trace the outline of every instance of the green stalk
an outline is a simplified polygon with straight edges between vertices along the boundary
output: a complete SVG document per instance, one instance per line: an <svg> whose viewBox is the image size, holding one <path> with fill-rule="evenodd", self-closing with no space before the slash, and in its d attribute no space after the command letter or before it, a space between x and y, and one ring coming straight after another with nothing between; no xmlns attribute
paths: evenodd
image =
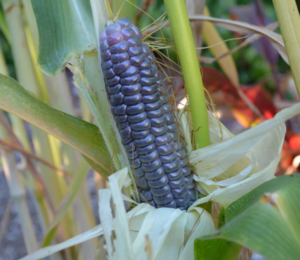
<svg viewBox="0 0 300 260"><path fill-rule="evenodd" d="M131 19L132 19L133 22L135 22L136 9L135 4L136 6L136 0L114 0L113 3L113 15L116 16L118 15L118 18L127 17Z"/></svg>
<svg viewBox="0 0 300 260"><path fill-rule="evenodd" d="M300 30L299 32L300 24L300 19L299 14L295 0L273 0L274 7L279 24L281 32L284 42L288 57L292 73L296 86L299 98L300 96L300 62L299 64L300 56Z"/></svg>
<svg viewBox="0 0 300 260"><path fill-rule="evenodd" d="M182 69L189 100L192 116L195 145L195 150L210 145L209 129L205 95L204 88L195 46L190 25L186 7L184 0L164 0L169 19L173 36L174 38L176 48Z"/></svg>

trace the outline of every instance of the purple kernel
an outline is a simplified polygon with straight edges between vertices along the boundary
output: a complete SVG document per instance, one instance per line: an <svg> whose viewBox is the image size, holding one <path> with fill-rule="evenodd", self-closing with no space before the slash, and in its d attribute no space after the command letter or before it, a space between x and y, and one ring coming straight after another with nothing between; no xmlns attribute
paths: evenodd
<svg viewBox="0 0 300 260"><path fill-rule="evenodd" d="M120 105L119 105L115 107L115 115L125 115L126 113L127 106L124 104Z"/></svg>
<svg viewBox="0 0 300 260"><path fill-rule="evenodd" d="M130 144L125 145L125 150L128 151L134 151L135 149L134 143L132 142L128 143Z"/></svg>
<svg viewBox="0 0 300 260"><path fill-rule="evenodd" d="M186 193L183 198L181 198L175 199L177 206L184 206L189 204L190 200L190 195L187 193Z"/></svg>
<svg viewBox="0 0 300 260"><path fill-rule="evenodd" d="M129 38L128 43L129 47L141 46L142 44L142 42L140 38L135 37L130 39Z"/></svg>
<svg viewBox="0 0 300 260"><path fill-rule="evenodd" d="M147 172L145 173L145 177L150 181L157 180L163 177L165 174L163 167L161 167L156 170L152 172Z"/></svg>
<svg viewBox="0 0 300 260"><path fill-rule="evenodd" d="M160 127L166 124L166 119L165 115L160 116L162 117L155 118L151 118L150 121L152 126L156 127Z"/></svg>
<svg viewBox="0 0 300 260"><path fill-rule="evenodd" d="M151 172L156 170L160 167L161 167L162 164L160 160L158 159L157 159L153 161L148 163L142 163L142 167L145 172Z"/></svg>
<svg viewBox="0 0 300 260"><path fill-rule="evenodd" d="M146 112L142 112L142 113L136 115L132 115L128 116L128 122L131 123L138 123L146 119L147 118L147 114Z"/></svg>
<svg viewBox="0 0 300 260"><path fill-rule="evenodd" d="M120 42L115 44L110 47L110 52L113 54L125 52L129 51L128 50L128 45L127 41L122 41Z"/></svg>
<svg viewBox="0 0 300 260"><path fill-rule="evenodd" d="M119 84L116 85L111 87L109 87L107 88L107 92L110 94L115 94L120 92L121 91L121 87L123 87Z"/></svg>
<svg viewBox="0 0 300 260"><path fill-rule="evenodd" d="M153 199L155 203L159 205L164 204L170 203L173 199L173 195L170 193L164 196L160 197L153 196Z"/></svg>
<svg viewBox="0 0 300 260"><path fill-rule="evenodd" d="M131 128L136 131L140 131L147 130L151 128L151 124L149 119L147 117L146 119L140 122L136 123L130 124ZM153 137L154 139L154 136Z"/></svg>
<svg viewBox="0 0 300 260"><path fill-rule="evenodd" d="M144 60L145 59L145 55L143 53L137 56L130 57L130 61L133 66L137 66L137 67L141 65L141 64Z"/></svg>
<svg viewBox="0 0 300 260"><path fill-rule="evenodd" d="M142 35L140 31L136 26L133 26L131 27L133 31L134 31L136 36L140 38L142 38Z"/></svg>
<svg viewBox="0 0 300 260"><path fill-rule="evenodd" d="M166 175L164 175L160 178L155 180L149 180L148 183L151 188L160 188L168 184L169 182L169 181ZM145 174L147 174L146 172Z"/></svg>
<svg viewBox="0 0 300 260"><path fill-rule="evenodd" d="M177 170L167 174L168 178L170 181L177 180L181 177L182 177L182 175L183 173L181 168L180 168Z"/></svg>
<svg viewBox="0 0 300 260"><path fill-rule="evenodd" d="M174 161L177 157L177 155L175 151L173 152L168 155L160 156L160 158L163 164L164 163L168 163ZM181 175L182 173L182 168L181 170Z"/></svg>
<svg viewBox="0 0 300 260"><path fill-rule="evenodd" d="M149 55L151 52L149 46L147 44L143 43L142 48L143 48L143 52L147 55Z"/></svg>
<svg viewBox="0 0 300 260"><path fill-rule="evenodd" d="M107 50L110 46L108 44L107 40L103 41L100 45L100 50L103 51Z"/></svg>
<svg viewBox="0 0 300 260"><path fill-rule="evenodd" d="M171 187L170 189L169 185L166 185L160 188L155 189L151 189L151 191L153 195L153 196L160 197L164 196L170 193L171 191Z"/></svg>
<svg viewBox="0 0 300 260"><path fill-rule="evenodd" d="M168 131L167 125L162 126L164 127L151 127L150 132L155 136L160 136L164 134Z"/></svg>
<svg viewBox="0 0 300 260"><path fill-rule="evenodd" d="M119 83L120 79L120 77L118 76L116 76L112 78L107 80L107 85L109 86L113 86Z"/></svg>
<svg viewBox="0 0 300 260"><path fill-rule="evenodd" d="M123 123L127 122L128 115L127 117L127 115L123 115L121 116L115 116L115 121L119 123ZM121 125L120 128L121 130Z"/></svg>
<svg viewBox="0 0 300 260"><path fill-rule="evenodd" d="M142 168L142 167L134 169L133 170L133 174L137 177L142 177L146 174L145 173Z"/></svg>
<svg viewBox="0 0 300 260"><path fill-rule="evenodd" d="M189 176L191 173L191 169L187 166L186 166L182 168L183 172L183 176Z"/></svg>
<svg viewBox="0 0 300 260"><path fill-rule="evenodd" d="M136 177L135 180L138 186L139 187L145 189L149 188L149 186L146 178L144 177L139 177L141 178Z"/></svg>
<svg viewBox="0 0 300 260"><path fill-rule="evenodd" d="M153 161L157 159L158 159L159 155L157 151L155 149L154 151L146 155L140 155L139 158L142 163L148 163Z"/></svg>
<svg viewBox="0 0 300 260"><path fill-rule="evenodd" d="M124 17L125 18L121 18L116 22L121 26L119 27L124 28L131 27L133 24L132 20L130 18Z"/></svg>
<svg viewBox="0 0 300 260"><path fill-rule="evenodd" d="M177 124L173 123L172 124L168 124L168 131L171 132L176 132L177 130Z"/></svg>
<svg viewBox="0 0 300 260"><path fill-rule="evenodd" d="M127 60L124 61L113 65L113 69L116 74L119 74L126 70L130 67L130 62Z"/></svg>
<svg viewBox="0 0 300 260"><path fill-rule="evenodd" d="M127 109L127 114L130 115L135 115L140 113L144 111L145 109L144 103L139 103L139 104L131 106L128 106Z"/></svg>
<svg viewBox="0 0 300 260"><path fill-rule="evenodd" d="M154 77L155 75L155 70L151 68L149 69L141 70L140 73L141 76L144 77Z"/></svg>
<svg viewBox="0 0 300 260"><path fill-rule="evenodd" d="M116 77L116 75L113 70L112 68L105 70L104 73L105 78L108 79L113 78L115 75Z"/></svg>
<svg viewBox="0 0 300 260"><path fill-rule="evenodd" d="M106 40L107 39L107 35L105 30L102 34L101 32L100 39L101 43L102 42Z"/></svg>
<svg viewBox="0 0 300 260"><path fill-rule="evenodd" d="M132 76L138 73L139 72L138 68L134 66L130 66L126 71L122 72L120 76L121 76L121 78Z"/></svg>
<svg viewBox="0 0 300 260"><path fill-rule="evenodd" d="M155 137L154 136L150 134L151 135L149 135L142 139L138 139L134 140L134 145L137 147L144 147L149 145L153 143L154 143L155 139Z"/></svg>
<svg viewBox="0 0 300 260"><path fill-rule="evenodd" d="M133 139L131 138L122 138L122 142L124 146L125 145L131 142L132 142Z"/></svg>
<svg viewBox="0 0 300 260"><path fill-rule="evenodd" d="M166 204L158 205L157 204L157 208L163 208L161 207L170 208L177 208L177 205L175 200L172 200L172 201ZM186 208L182 209L180 210L186 210L184 209Z"/></svg>
<svg viewBox="0 0 300 260"><path fill-rule="evenodd" d="M102 67L104 70L107 69L111 68L113 65L111 60L109 60L101 63Z"/></svg>
<svg viewBox="0 0 300 260"><path fill-rule="evenodd" d="M122 129L127 127L128 125L129 127L129 123L127 121L127 114L126 117L126 121L122 122L117 122L117 125L119 129Z"/></svg>
<svg viewBox="0 0 300 260"><path fill-rule="evenodd" d="M146 154L147 154L153 151L153 149L154 151L156 147L155 144L153 144L153 143L145 147L140 147L136 148L136 150L139 155Z"/></svg>
<svg viewBox="0 0 300 260"><path fill-rule="evenodd" d="M163 164L163 167L166 173L171 173L179 169L180 167L180 161L177 157L175 160L169 163Z"/></svg>
<svg viewBox="0 0 300 260"><path fill-rule="evenodd" d="M141 94L145 95L149 95L155 93L158 89L158 85L156 84L154 84L150 86L142 86L141 93Z"/></svg>
<svg viewBox="0 0 300 260"><path fill-rule="evenodd" d="M123 35L124 40L127 40L131 38L135 37L135 32L130 28L123 28L121 31L122 37Z"/></svg>
<svg viewBox="0 0 300 260"><path fill-rule="evenodd" d="M173 112L172 111L171 106L168 104L164 104L163 107L164 107L165 113Z"/></svg>
<svg viewBox="0 0 300 260"><path fill-rule="evenodd" d="M149 111L147 112L148 118L153 118L162 117L160 116L164 115L164 111L162 107L159 108L155 110Z"/></svg>
<svg viewBox="0 0 300 260"><path fill-rule="evenodd" d="M153 199L151 191L148 189L139 189L139 196L141 201L145 202L149 202Z"/></svg>
<svg viewBox="0 0 300 260"><path fill-rule="evenodd" d="M127 52L122 52L124 53L112 54L111 59L112 63L117 64L115 63L120 63L129 59L129 56Z"/></svg>
<svg viewBox="0 0 300 260"><path fill-rule="evenodd" d="M152 103L149 103L145 104L145 110L147 111L151 111L159 109L161 106L161 101L159 100Z"/></svg>
<svg viewBox="0 0 300 260"><path fill-rule="evenodd" d="M120 83L126 85L130 85L137 84L140 80L140 76L139 74L135 74L135 75L128 77L121 78ZM142 85L138 84L139 85L139 89L138 92L140 92L141 86ZM125 95L127 94L123 92Z"/></svg>
<svg viewBox="0 0 300 260"><path fill-rule="evenodd" d="M111 24L107 26L106 31L106 35L108 36L117 32L120 32L121 30L121 26L119 24L115 23L113 24Z"/></svg>
<svg viewBox="0 0 300 260"><path fill-rule="evenodd" d="M103 61L106 61L110 59L111 57L111 53L109 49L106 50L101 52L101 57Z"/></svg>
<svg viewBox="0 0 300 260"><path fill-rule="evenodd" d="M128 52L128 53L130 57L139 55L143 53L143 50L141 46L135 46L133 47L129 47Z"/></svg>
<svg viewBox="0 0 300 260"><path fill-rule="evenodd" d="M152 103L158 100L159 100L159 93L157 92L153 93L155 94L149 95L144 95L143 98L143 102L146 103Z"/></svg>
<svg viewBox="0 0 300 260"><path fill-rule="evenodd" d="M148 130L138 131L134 131L133 129L132 134L132 138L136 139L140 139L144 138L149 135L150 131Z"/></svg>
<svg viewBox="0 0 300 260"><path fill-rule="evenodd" d="M139 65L139 70L150 69L152 64L152 63L146 56L145 60L140 64L142 65Z"/></svg>
<svg viewBox="0 0 300 260"><path fill-rule="evenodd" d="M110 96L110 101L112 105L118 105L123 103L124 95L121 93L116 93L118 94L114 94Z"/></svg>
<svg viewBox="0 0 300 260"><path fill-rule="evenodd" d="M149 86L155 84L156 82L156 78L154 77L141 77L141 82L140 80L141 85L145 86Z"/></svg>
<svg viewBox="0 0 300 260"><path fill-rule="evenodd" d="M123 37L121 33L117 32L115 33L114 33L108 36L107 41L110 46L118 43L122 41L123 39Z"/></svg>
<svg viewBox="0 0 300 260"><path fill-rule="evenodd" d="M132 160L138 157L138 153L137 155L136 151L132 151L134 152L127 152L127 156L129 160Z"/></svg>
<svg viewBox="0 0 300 260"><path fill-rule="evenodd" d="M176 199L181 198L184 196L188 193L188 190L186 185L183 185L183 186L171 190L172 193L174 198Z"/></svg>
<svg viewBox="0 0 300 260"><path fill-rule="evenodd" d="M139 92L138 94L130 96L125 96L124 99L124 103L127 105L134 105L140 103L142 99L142 96Z"/></svg>
<svg viewBox="0 0 300 260"><path fill-rule="evenodd" d="M133 160L130 160L130 165L134 167L132 168L138 168L142 166L142 164L139 159L140 158L137 158Z"/></svg>
<svg viewBox="0 0 300 260"><path fill-rule="evenodd" d="M185 184L185 180L183 176L182 175L179 179L175 180L169 181L169 184L172 189L180 187L184 185Z"/></svg>
<svg viewBox="0 0 300 260"><path fill-rule="evenodd" d="M164 145L170 142L171 141L171 137L169 133L167 133L161 136L156 137L155 144L158 146Z"/></svg>

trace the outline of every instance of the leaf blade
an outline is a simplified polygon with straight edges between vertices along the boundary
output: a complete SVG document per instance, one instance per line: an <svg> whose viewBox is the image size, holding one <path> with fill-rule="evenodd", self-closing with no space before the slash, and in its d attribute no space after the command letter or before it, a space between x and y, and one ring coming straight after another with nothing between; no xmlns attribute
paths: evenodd
<svg viewBox="0 0 300 260"><path fill-rule="evenodd" d="M99 172L106 177L111 173L111 156L107 150L101 134L96 126L52 108L31 95L14 80L10 78L0 74L0 108L17 116L27 121L59 139L74 148L99 165L103 171Z"/></svg>

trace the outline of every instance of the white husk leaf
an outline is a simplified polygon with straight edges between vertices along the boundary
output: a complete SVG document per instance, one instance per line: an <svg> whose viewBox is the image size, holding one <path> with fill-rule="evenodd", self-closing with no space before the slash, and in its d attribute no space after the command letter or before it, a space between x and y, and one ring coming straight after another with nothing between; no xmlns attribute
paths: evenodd
<svg viewBox="0 0 300 260"><path fill-rule="evenodd" d="M211 146L191 152L189 156L189 162L195 170L194 178L208 195L196 201L188 212L166 208L156 209L147 204L139 204L129 212L125 211L124 201L133 201L121 192L123 185L128 186L128 169L126 168L110 176L109 180L111 188L100 192L99 210L101 222L105 227L97 226L93 229L60 244L41 249L21 260L31 260L43 258L68 247L75 245L104 234L106 241L107 256L109 260L114 259L145 260L194 259L193 243L195 238L213 233L215 229L211 215L197 205L213 200L226 206L273 177L278 163L286 129L284 122L300 112L300 103L280 112L272 119L266 121L236 136L231 133L210 113L209 117L210 121ZM179 115L185 135L190 137L192 126L189 122L189 114L182 111ZM116 218L113 218L110 201L111 197ZM191 141L187 141L187 145L191 150ZM116 236L112 242L113 230Z"/></svg>
<svg viewBox="0 0 300 260"><path fill-rule="evenodd" d="M234 136L210 112L209 114L210 132L212 145L204 148L193 151L189 154L189 162L195 173L194 178L202 188L208 195L196 201L194 205L198 205L211 200L226 206L273 177L278 164L286 130L284 122L300 112L300 103L289 108L280 111L273 119L267 120L252 128L236 136ZM186 138L191 135L185 134L191 132L192 126L189 113L182 110L179 116L182 125L185 124L184 134ZM192 142L188 142L189 147Z"/></svg>

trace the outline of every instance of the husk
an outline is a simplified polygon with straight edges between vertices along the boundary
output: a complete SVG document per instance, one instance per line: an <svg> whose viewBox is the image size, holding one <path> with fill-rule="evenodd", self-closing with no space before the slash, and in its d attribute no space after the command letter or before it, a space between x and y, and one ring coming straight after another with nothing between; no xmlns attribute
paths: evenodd
<svg viewBox="0 0 300 260"><path fill-rule="evenodd" d="M103 226L99 225L91 230L60 244L41 249L31 255L21 258L25 260L31 260L43 258L68 247L75 245L104 234L106 245L107 256L109 260L116 259L162 260L180 259L178 260L194 259L194 253L193 246L195 238L213 233L215 229L211 215L203 209L196 206L212 200L226 206L273 177L280 158L280 154L286 130L284 122L300 112L300 103L280 112L272 119L266 121L236 136L229 132L211 113L209 117L211 142L211 146L194 151L189 154L189 162L195 171L194 179L208 195L196 201L192 207L187 212L176 209L163 208L157 209L147 204L138 204L133 209L126 213L124 201L134 203L132 199L125 196L121 191L124 186L128 187L130 181L127 167L109 177L110 189L100 190L99 211L101 222ZM191 138L191 125L188 112L183 110L179 115L185 137ZM187 146L191 149L192 139L187 139Z"/></svg>
<svg viewBox="0 0 300 260"><path fill-rule="evenodd" d="M236 200L264 182L273 178L278 164L286 130L284 122L300 112L300 103L289 108L280 111L273 119L267 120L256 126L240 134L235 136L211 114L209 118L211 141L212 145L204 148L193 151L189 154L189 162L192 167L195 174L194 178L200 186L200 188L206 192L208 196L196 201L194 205L198 205L206 202L210 200L217 202L225 206ZM192 128L189 112L186 110L182 110L179 116L182 125L185 125L183 133L190 146L192 141L188 139Z"/></svg>

